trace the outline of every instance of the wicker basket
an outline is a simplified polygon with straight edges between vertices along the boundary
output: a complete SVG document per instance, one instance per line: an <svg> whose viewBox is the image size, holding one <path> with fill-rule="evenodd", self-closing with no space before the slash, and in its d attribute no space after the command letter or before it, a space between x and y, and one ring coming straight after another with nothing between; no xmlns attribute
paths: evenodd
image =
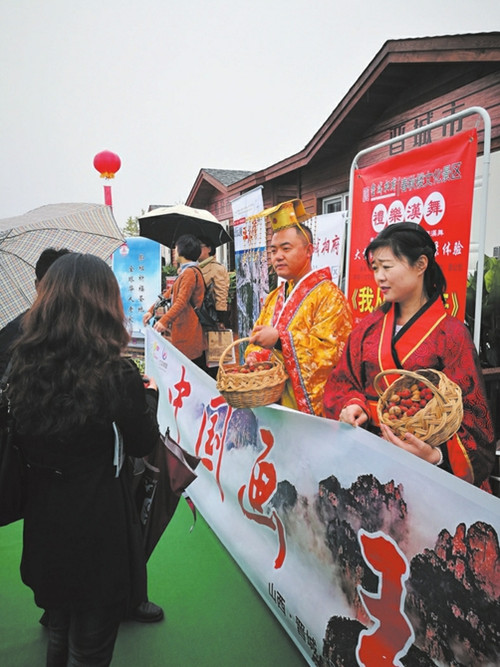
<svg viewBox="0 0 500 667"><path fill-rule="evenodd" d="M454 435L460 427L463 417L462 393L460 387L440 371L432 369L423 369L416 372L399 369L393 369L379 373L375 378L374 386L379 396L377 407L377 412L380 423L388 425L396 435L402 438L407 431L432 446L439 446ZM417 382L422 383L432 391L433 396L424 407L410 417L404 416L394 419L390 419L383 413L388 405L390 397L397 391L408 389ZM385 391L380 388L381 379L386 375L400 375Z"/></svg>
<svg viewBox="0 0 500 667"><path fill-rule="evenodd" d="M235 341L225 349L220 358L216 387L230 406L237 408L250 408L262 406L275 402L280 398L288 377L280 360L274 354L270 361L263 362L270 367L260 371L241 372L241 367L236 371L224 368L224 359L233 346L246 342L250 338L243 338Z"/></svg>

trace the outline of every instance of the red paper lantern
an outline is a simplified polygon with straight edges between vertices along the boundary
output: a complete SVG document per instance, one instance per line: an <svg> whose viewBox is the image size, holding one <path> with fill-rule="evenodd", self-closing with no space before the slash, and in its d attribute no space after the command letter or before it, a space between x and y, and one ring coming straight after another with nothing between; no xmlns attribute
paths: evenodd
<svg viewBox="0 0 500 667"><path fill-rule="evenodd" d="M95 155L93 163L95 168L100 174L101 178L111 179L114 178L115 174L121 167L121 161L118 155L110 151L106 150Z"/></svg>

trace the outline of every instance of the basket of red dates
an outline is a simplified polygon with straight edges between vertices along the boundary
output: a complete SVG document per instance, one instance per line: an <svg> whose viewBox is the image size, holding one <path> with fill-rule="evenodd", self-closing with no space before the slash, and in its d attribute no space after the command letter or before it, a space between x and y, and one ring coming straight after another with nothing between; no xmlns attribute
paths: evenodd
<svg viewBox="0 0 500 667"><path fill-rule="evenodd" d="M283 364L273 353L268 361L264 361L254 364L245 364L229 368L224 368L224 359L234 346L248 341L250 338L242 338L235 341L225 349L221 356L217 378L217 388L230 406L238 408L249 408L267 405L279 400L283 392L284 386L288 377Z"/></svg>
<svg viewBox="0 0 500 667"><path fill-rule="evenodd" d="M463 418L462 389L442 372L434 369L422 369L415 372L402 369L391 369L380 373L375 377L374 386L378 394L377 413L380 422L390 427L397 436L404 437L405 433L411 433L431 446L440 446L456 433L460 426Z"/></svg>

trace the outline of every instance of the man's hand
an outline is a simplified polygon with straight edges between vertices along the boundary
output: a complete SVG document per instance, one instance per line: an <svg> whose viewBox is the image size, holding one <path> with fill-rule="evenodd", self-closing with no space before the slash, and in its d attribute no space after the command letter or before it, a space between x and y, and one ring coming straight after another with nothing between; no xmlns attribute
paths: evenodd
<svg viewBox="0 0 500 667"><path fill-rule="evenodd" d="M255 366L259 363L259 360L256 354L257 353L252 352L245 356L245 364L249 367L251 368Z"/></svg>
<svg viewBox="0 0 500 667"><path fill-rule="evenodd" d="M361 406L358 404L352 404L343 408L339 416L339 421L347 423L353 426L360 426L364 424L368 421L368 416Z"/></svg>
<svg viewBox="0 0 500 667"><path fill-rule="evenodd" d="M254 328L250 337L249 342L267 349L273 348L279 339L279 333L277 329L271 326L261 325L254 326Z"/></svg>

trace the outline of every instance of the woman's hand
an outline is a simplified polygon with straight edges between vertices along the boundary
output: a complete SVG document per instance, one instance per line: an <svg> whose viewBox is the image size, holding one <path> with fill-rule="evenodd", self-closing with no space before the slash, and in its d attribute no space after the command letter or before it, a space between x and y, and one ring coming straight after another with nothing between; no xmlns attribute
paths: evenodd
<svg viewBox="0 0 500 667"><path fill-rule="evenodd" d="M153 326L153 329L158 332L161 333L162 333L166 332L168 327L167 327L160 322L162 321L158 320Z"/></svg>
<svg viewBox="0 0 500 667"><path fill-rule="evenodd" d="M142 320L144 326L147 326L150 320L153 316L153 314L149 311L145 313Z"/></svg>
<svg viewBox="0 0 500 667"><path fill-rule="evenodd" d="M441 459L441 456L439 448L433 447L410 433L405 433L405 441L395 435L391 429L386 424L381 424L380 427L383 439L409 452L430 463L435 465L439 463Z"/></svg>
<svg viewBox="0 0 500 667"><path fill-rule="evenodd" d="M357 404L352 404L344 407L341 411L339 417L339 421L350 424L353 426L361 426L368 421L368 416L361 406Z"/></svg>
<svg viewBox="0 0 500 667"><path fill-rule="evenodd" d="M149 389L153 389L157 391L158 391L158 387L156 382L153 377L149 376L143 376L143 380L145 388Z"/></svg>
<svg viewBox="0 0 500 667"><path fill-rule="evenodd" d="M267 349L272 349L279 339L279 333L277 329L271 326L265 325L256 325L254 328L250 337L249 342Z"/></svg>

